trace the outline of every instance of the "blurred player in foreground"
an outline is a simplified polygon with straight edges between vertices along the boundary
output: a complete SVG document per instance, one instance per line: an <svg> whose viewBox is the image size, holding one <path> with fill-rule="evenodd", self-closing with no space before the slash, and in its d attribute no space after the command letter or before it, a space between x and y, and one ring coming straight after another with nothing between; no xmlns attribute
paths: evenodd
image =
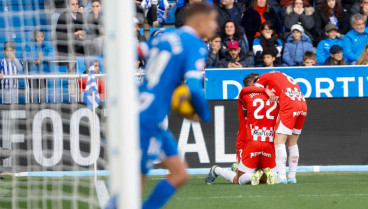
<svg viewBox="0 0 368 209"><path fill-rule="evenodd" d="M244 134L245 140L237 139L237 146L244 146L239 151L240 160L238 160L239 164L237 173L217 166L212 166L205 183L210 184L215 180L218 175L235 184L246 184L251 182L251 185L258 185L264 173L266 175L266 184L274 184L274 177L276 174L274 170L276 165L275 160L275 150L273 142L274 136L274 128L278 112L278 107L277 103L271 103L267 95L263 93L259 93L247 94L242 90L239 95L239 100L241 100L242 109L246 111L246 133ZM258 75L254 73L247 76L244 80L244 86L252 86L258 76Z"/></svg>
<svg viewBox="0 0 368 209"><path fill-rule="evenodd" d="M212 37L215 33L217 29L217 14L214 8L206 3L194 3L186 10L185 17L185 26L171 33L166 33L147 42L141 49L146 58L147 62L145 67L146 73L146 77L144 82L140 88L140 139L142 154L141 164L142 180L143 187L145 179L148 172L152 167L153 161L160 159L164 167L168 169L170 173L166 179L160 181L153 190L151 194L143 204L143 209L154 209L163 207L169 199L176 191L180 187L187 181L188 175L186 172L187 165L178 155L177 144L171 133L160 126L165 117L170 111L171 100L174 91L184 80L191 96L190 102L198 116L205 122L211 121L211 114L207 102L205 99L203 87L203 72L205 65L205 59L207 55L207 49L201 38L206 37Z"/></svg>
<svg viewBox="0 0 368 209"><path fill-rule="evenodd" d="M303 94L301 93L300 88L296 81L291 77L282 72L272 71L261 75L255 86L259 87L249 87L245 88L244 93L265 93L269 88L273 91L275 95L269 95L271 100L276 100L275 94L278 98L280 109L277 122L275 127L276 133L275 139L276 161L278 176L276 183L286 184L287 183L297 183L295 176L299 158L299 152L297 142L302 130L307 114L307 105ZM287 154L285 144L286 140L288 145L289 155L288 161L289 165L288 181L286 178L286 166Z"/></svg>

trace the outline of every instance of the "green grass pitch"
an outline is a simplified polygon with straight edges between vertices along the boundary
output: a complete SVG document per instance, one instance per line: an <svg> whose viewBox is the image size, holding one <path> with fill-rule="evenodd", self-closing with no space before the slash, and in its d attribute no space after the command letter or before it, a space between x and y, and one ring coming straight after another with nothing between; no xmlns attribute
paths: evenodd
<svg viewBox="0 0 368 209"><path fill-rule="evenodd" d="M303 173L297 174L298 184L280 185L260 185L256 186L246 185L234 185L219 177L216 180L212 185L206 185L204 181L205 176L201 175L193 176L187 184L181 188L164 209L241 209L257 209L261 208L274 209L368 209L368 172L340 172L338 173ZM150 177L147 183L146 195L161 178L156 177Z"/></svg>
<svg viewBox="0 0 368 209"><path fill-rule="evenodd" d="M216 180L212 185L206 185L204 181L205 175L194 175L184 187L178 190L177 194L171 199L165 209L248 209L256 208L283 209L368 209L368 172L341 172L337 173L297 173L298 184L288 185L261 185L257 186L243 185L234 185L219 177ZM76 208L80 209L89 208L98 208L98 204L92 177L74 178L69 177L61 178L17 178L18 187L17 198L17 208ZM12 178L4 175L5 179L0 180L0 209L7 208L12 208ZM163 176L151 176L147 178L147 185L143 196L145 198L157 182L163 178ZM78 194L77 202L73 202L70 198ZM31 196L27 196L27 191L30 192Z"/></svg>

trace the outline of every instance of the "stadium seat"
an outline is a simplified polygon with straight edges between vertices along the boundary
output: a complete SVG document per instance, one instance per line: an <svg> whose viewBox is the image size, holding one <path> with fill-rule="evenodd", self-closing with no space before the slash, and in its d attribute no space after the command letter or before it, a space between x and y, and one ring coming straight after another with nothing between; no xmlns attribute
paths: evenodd
<svg viewBox="0 0 368 209"><path fill-rule="evenodd" d="M175 6L174 6L169 10L167 20L165 23L166 24L175 24L175 12L177 8L176 4Z"/></svg>
<svg viewBox="0 0 368 209"><path fill-rule="evenodd" d="M84 74L82 73L86 71L86 67L84 61L85 61L85 57L78 57L76 58L77 62L77 67L78 65L77 69L77 73L80 74Z"/></svg>
<svg viewBox="0 0 368 209"><path fill-rule="evenodd" d="M81 74L87 70L87 68L91 66L95 60L98 60L99 62L99 68L100 66L99 72L102 73L103 73L103 58L98 56L88 56L84 57L78 57L76 58L78 66L78 68L77 73Z"/></svg>

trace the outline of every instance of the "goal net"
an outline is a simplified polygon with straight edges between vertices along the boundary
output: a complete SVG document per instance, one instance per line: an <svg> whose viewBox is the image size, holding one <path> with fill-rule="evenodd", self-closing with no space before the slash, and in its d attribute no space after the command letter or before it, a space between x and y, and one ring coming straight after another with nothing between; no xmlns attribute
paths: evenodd
<svg viewBox="0 0 368 209"><path fill-rule="evenodd" d="M117 121L121 115L117 106L110 112L106 109L107 98L117 98L122 92L107 92L109 85L113 85L117 89L125 88L132 89L134 79L126 83L131 87L119 86L118 78L125 77L121 74L116 74L118 79L111 79L112 84L107 84L107 66L121 66L118 56L122 56L121 51L105 67L104 58L111 52L104 53L104 44L111 48L116 42L113 38L105 39L105 35L112 31L115 26L103 26L102 9L107 10L122 4L112 3L108 6L106 1L99 1L92 4L92 0L1 0L0 5L0 49L1 71L3 78L0 83L0 208L101 208L109 198L108 189L121 187L119 178L121 166L108 166L108 143L115 140L114 146L119 146L119 131L127 130L116 125L114 131L109 130L111 134L108 138L108 111ZM108 184L110 167L116 168L113 181ZM101 101L99 106L88 107L85 103L97 102L97 97ZM137 144L136 134L130 134L132 140ZM125 118L136 116L134 107L132 113ZM122 156L120 154L113 162L118 163ZM134 180L135 186L139 191L139 182ZM108 19L118 14L109 15L104 11ZM133 119L133 125L126 125L131 129L136 124ZM118 125L123 125L128 122L118 121ZM127 135L122 134L122 139L126 139ZM135 98L133 94L125 98ZM132 170L139 170L134 165ZM111 39L113 43L105 43ZM131 13L126 13L128 18ZM132 106L122 105L128 108ZM138 198L132 198L137 202ZM115 189L114 193L120 192Z"/></svg>

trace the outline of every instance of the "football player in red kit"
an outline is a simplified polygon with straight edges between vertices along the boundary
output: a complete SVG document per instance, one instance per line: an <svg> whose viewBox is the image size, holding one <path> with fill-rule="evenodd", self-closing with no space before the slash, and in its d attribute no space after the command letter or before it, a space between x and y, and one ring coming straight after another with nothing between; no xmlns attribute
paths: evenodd
<svg viewBox="0 0 368 209"><path fill-rule="evenodd" d="M241 157L240 155L244 147L246 140L246 124L247 116L246 118L247 113L245 108L246 104L243 105L243 101L239 96L238 101L238 113L239 125L236 142L236 154L237 160L236 164L236 168L235 170L233 165L233 171L237 170L237 166ZM244 78L243 83L245 87L251 83L253 86L253 81L259 77L259 73L251 73Z"/></svg>
<svg viewBox="0 0 368 209"><path fill-rule="evenodd" d="M298 84L293 78L281 72L273 71L261 75L255 85L256 87L249 87L245 88L244 92L249 93L266 93L273 101L277 96L280 107L278 118L275 128L276 132L275 140L276 160L278 176L276 183L280 183L284 184L289 183L297 183L295 176L299 158L299 152L297 142L302 130L307 113L307 105L304 96L301 92ZM285 144L286 140L288 144L289 156L288 160L289 168L288 180L286 180L286 164L287 156ZM268 93L269 88L275 95Z"/></svg>
<svg viewBox="0 0 368 209"><path fill-rule="evenodd" d="M275 151L273 142L274 138L274 128L278 112L278 107L277 103L271 103L267 95L262 93L256 93L250 94L246 93L242 90L239 96L243 108L247 113L247 117L245 129L245 139L243 142L242 152L239 152L240 159L237 173L217 166L212 167L206 180L207 185L208 184L212 183L216 178L219 175L233 183L238 184L245 184L251 182L252 185L258 185L264 172L267 178L267 184L274 184L274 169L276 165L275 160ZM248 78L248 80L245 79L245 86L252 86L255 78L254 76ZM256 172L255 172L257 168L260 169Z"/></svg>

